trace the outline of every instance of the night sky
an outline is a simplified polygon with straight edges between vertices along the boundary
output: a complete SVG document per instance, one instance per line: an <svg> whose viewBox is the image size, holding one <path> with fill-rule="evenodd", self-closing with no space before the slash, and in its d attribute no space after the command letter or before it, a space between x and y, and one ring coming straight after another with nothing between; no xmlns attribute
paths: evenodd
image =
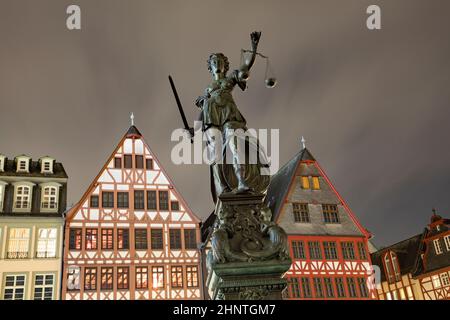
<svg viewBox="0 0 450 320"><path fill-rule="evenodd" d="M211 80L206 65L208 54L221 51L229 57L232 69L239 66L241 48L249 48L249 32L261 29L260 52L268 56L278 80L277 88L267 89L264 85L265 61L257 59L245 93L235 89L235 101L251 127L280 129L280 163L285 163L301 148L301 135L306 137L308 147L364 226L374 234L374 242L381 246L396 242L421 232L428 221L434 206L442 216L450 217L450 92L449 88L450 68L450 4L449 0L345 1L122 1L42 1L2 0L0 6L0 152L11 158L24 152L35 159L48 154L63 163L69 176L69 203L77 202L129 126L129 115L133 110L137 126L189 205L199 217L205 218L213 208L209 187L209 170L207 165L175 166L170 159L172 130L182 125L167 79L168 73L173 76L190 123L198 116L193 102ZM82 9L82 31L69 31L66 27L66 6L77 3ZM371 4L379 4L382 10L382 30L371 31L366 28L366 8Z"/></svg>

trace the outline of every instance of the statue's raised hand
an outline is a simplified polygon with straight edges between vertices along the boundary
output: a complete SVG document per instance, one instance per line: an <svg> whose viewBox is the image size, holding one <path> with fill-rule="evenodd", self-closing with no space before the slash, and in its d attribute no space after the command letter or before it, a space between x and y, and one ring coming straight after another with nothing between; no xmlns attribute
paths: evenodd
<svg viewBox="0 0 450 320"><path fill-rule="evenodd" d="M255 49L257 48L261 35L261 32L260 32L255 31L251 33L252 48Z"/></svg>

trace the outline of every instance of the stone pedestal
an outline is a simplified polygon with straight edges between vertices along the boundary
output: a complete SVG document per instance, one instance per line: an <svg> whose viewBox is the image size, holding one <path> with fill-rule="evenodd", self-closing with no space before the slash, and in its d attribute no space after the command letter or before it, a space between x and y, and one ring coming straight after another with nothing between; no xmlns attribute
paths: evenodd
<svg viewBox="0 0 450 320"><path fill-rule="evenodd" d="M212 299L239 300L258 300L263 299L271 300L282 299L282 292L286 286L286 281L282 278L284 274L290 267L291 263L287 246L287 237L284 231L271 220L272 216L270 210L263 203L264 194L255 194L251 193L239 194L227 193L220 196L216 210L217 220L211 238L211 248L207 258L207 265L209 273L207 281L209 295Z"/></svg>

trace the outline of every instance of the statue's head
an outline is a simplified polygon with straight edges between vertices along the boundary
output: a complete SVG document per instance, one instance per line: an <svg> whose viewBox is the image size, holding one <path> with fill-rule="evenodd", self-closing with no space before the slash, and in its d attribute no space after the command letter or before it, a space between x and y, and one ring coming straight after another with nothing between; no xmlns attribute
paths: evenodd
<svg viewBox="0 0 450 320"><path fill-rule="evenodd" d="M218 74L226 74L229 69L229 63L228 59L224 54L220 53L214 53L209 56L207 63L209 72L213 74L213 75Z"/></svg>

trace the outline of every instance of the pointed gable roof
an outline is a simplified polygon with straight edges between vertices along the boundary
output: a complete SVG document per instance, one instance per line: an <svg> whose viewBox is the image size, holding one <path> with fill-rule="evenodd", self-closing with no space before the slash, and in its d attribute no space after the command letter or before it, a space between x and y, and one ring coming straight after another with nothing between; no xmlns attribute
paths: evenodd
<svg viewBox="0 0 450 320"><path fill-rule="evenodd" d="M265 198L265 202L272 211L274 221L278 220L291 190L293 186L296 177L300 169L305 170L301 165L308 164L313 164L314 166L313 172L321 175L337 198L344 207L347 213L349 218L344 229L350 230L352 229L370 238L371 234L359 222L344 200L337 191L310 151L306 147L301 150L276 173L272 178ZM316 226L315 230L320 233L329 232L320 226ZM311 175L310 171L307 175Z"/></svg>
<svg viewBox="0 0 450 320"><path fill-rule="evenodd" d="M186 213L189 213L195 223L200 223L201 221L193 212L187 204L183 197L181 195L176 189L173 182L164 169L155 154L151 149L136 126L131 125L119 142L114 150L108 158L102 168L97 175L93 180L81 198L79 202L72 207L67 214L67 220L70 221L77 212L87 200L90 195L97 185L100 178L108 167L108 166L115 156L124 146L125 140L131 138L137 138L141 140L143 144L148 150L159 171L161 172L163 177L167 179L170 190L171 190L175 193L177 198L185 209Z"/></svg>

